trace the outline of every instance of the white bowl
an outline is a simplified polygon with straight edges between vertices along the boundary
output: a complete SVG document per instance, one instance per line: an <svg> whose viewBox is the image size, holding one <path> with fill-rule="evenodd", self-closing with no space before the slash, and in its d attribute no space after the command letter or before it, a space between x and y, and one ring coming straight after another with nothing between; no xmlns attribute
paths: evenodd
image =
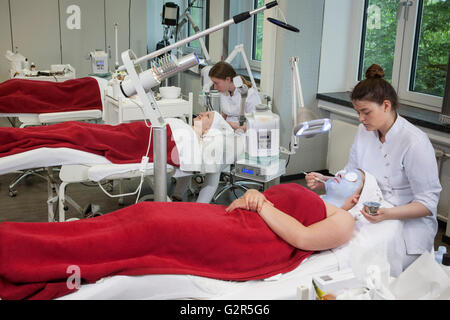
<svg viewBox="0 0 450 320"><path fill-rule="evenodd" d="M168 87L160 87L159 90L161 97L165 99L176 99L180 96L181 92L181 88L179 87L172 86Z"/></svg>

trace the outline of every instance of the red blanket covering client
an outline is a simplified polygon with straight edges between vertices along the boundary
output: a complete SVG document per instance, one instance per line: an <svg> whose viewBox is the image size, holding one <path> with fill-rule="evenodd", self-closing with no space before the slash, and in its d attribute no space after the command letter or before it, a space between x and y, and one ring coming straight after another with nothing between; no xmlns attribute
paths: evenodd
<svg viewBox="0 0 450 320"><path fill-rule="evenodd" d="M13 114L30 113L36 114L47 113L77 111L96 109L102 110L102 104L99 86L96 79L89 77L74 79L61 82L56 82L21 79L10 79L0 84L0 113L9 113Z"/></svg>
<svg viewBox="0 0 450 320"><path fill-rule="evenodd" d="M220 279L240 281L265 278L292 270L313 252L298 249L290 245L274 233L256 212L239 209L227 213L224 206L208 204L143 202L100 217L64 223L24 223L4 222L0 224L0 298L5 299L51 299L73 292L67 281L71 275L68 268L73 265L79 268L83 283L92 283L103 277L114 275L173 274L190 274ZM282 184L269 189L263 194L277 208L306 226L313 225L327 217L326 205L316 194L296 184Z"/></svg>
<svg viewBox="0 0 450 320"><path fill-rule="evenodd" d="M63 123L46 126L19 128L0 128L0 158L39 148L70 148L103 156L112 162L117 164L134 163L140 163L143 157L147 152L150 130L144 122L138 122L126 123L114 126L71 121ZM172 131L167 124L167 163L174 166L179 167L178 151L172 137ZM149 150L149 161L153 163L153 138Z"/></svg>

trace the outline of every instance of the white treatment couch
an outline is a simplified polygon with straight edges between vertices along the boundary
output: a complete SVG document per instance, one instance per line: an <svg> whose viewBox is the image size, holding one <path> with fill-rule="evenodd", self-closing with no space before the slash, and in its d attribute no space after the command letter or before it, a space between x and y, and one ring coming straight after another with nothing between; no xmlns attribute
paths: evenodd
<svg viewBox="0 0 450 320"><path fill-rule="evenodd" d="M103 114L102 110L95 109L97 110L89 110L75 111L63 112L43 113L39 114L33 113L0 113L0 117L18 118L21 127L41 125L55 123L71 121L79 121L102 120ZM105 105L105 91L108 85L108 80L102 78L96 77L92 77L97 80L100 92L102 104L103 108Z"/></svg>
<svg viewBox="0 0 450 320"><path fill-rule="evenodd" d="M62 112L44 113L39 114L25 113L0 113L0 117L7 117L13 126L16 124L10 119L16 118L20 124L19 126L22 128L30 126L38 126L48 124L58 123L70 121L101 121L103 116L102 110L96 109L91 110L71 111ZM14 188L24 178L29 175L35 175L40 177L44 176L38 173L39 170L27 170L23 172L18 171L19 176L9 185L9 196L15 196L17 192ZM108 85L108 81L105 79L97 77L92 77L97 80L101 97L102 105L103 109L105 105L105 91Z"/></svg>
<svg viewBox="0 0 450 320"><path fill-rule="evenodd" d="M104 179L111 180L138 177L142 176L140 170L141 163L127 164L114 164L104 157L86 152L67 148L41 148L0 158L0 174L15 172L20 170L61 166L59 176L62 183L56 183L50 170L48 176L48 221L55 221L54 204L58 201L58 221L65 221L65 213L64 209L66 200L71 203L78 211L82 211L64 192L68 184L92 181L98 182ZM178 170L174 166L167 165L167 175L173 175L176 170L184 174L191 174L195 172L215 172L222 169L224 165L233 163L238 155L234 152L231 156L226 156L227 150L235 150L232 144L239 140L239 152L243 151L242 138L233 136L230 141L226 140L229 144L223 144L224 139L219 136L217 140L220 151L225 154L220 163L211 163L211 159L207 157L214 148L213 142L207 145L207 152L203 152L203 149L192 127L181 120L176 118L165 119L172 131L172 136L177 146L180 166ZM148 163L146 169L145 176L150 178L150 183L154 183L151 178L154 174L152 163Z"/></svg>
<svg viewBox="0 0 450 320"><path fill-rule="evenodd" d="M327 274L341 270L348 269L351 264L351 254L356 247L362 248L369 254L381 253L391 265L391 276L397 276L401 271L395 270L402 258L399 249L402 239L402 222L393 220L374 225L370 225L367 221L359 220L357 224L351 241L341 247L316 253L306 259L292 271L262 280L254 280L241 282L231 281L225 281L191 275L168 275L118 276L112 276L101 279L96 283L83 285L77 292L58 298L62 300L94 300L98 299L139 300L192 299L231 300L291 300L298 299L297 290L300 286L311 288L312 276Z"/></svg>

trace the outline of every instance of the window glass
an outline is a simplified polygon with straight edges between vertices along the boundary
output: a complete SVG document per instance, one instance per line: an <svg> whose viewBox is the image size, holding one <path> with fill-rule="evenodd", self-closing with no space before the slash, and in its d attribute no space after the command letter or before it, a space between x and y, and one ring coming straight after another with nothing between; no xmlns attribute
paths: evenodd
<svg viewBox="0 0 450 320"><path fill-rule="evenodd" d="M410 91L428 94L443 97L445 85L448 57L450 50L450 19L449 15L450 11L450 1L446 0L425 0L419 2L418 19L416 26L415 42L414 51L411 68Z"/></svg>
<svg viewBox="0 0 450 320"><path fill-rule="evenodd" d="M199 28L202 32L205 28L204 18L205 8L205 4L206 0L197 0L194 4L190 9L189 11L192 18L195 23ZM196 48L200 49L201 47L199 40L195 40L195 41L190 42L188 46L192 48ZM189 23L188 33L188 37L194 35L195 31L191 23Z"/></svg>
<svg viewBox="0 0 450 320"><path fill-rule="evenodd" d="M253 31L253 41L252 60L254 60L261 61L262 57L262 50L263 30L264 16L264 12L261 12L254 16ZM265 2L264 0L254 0L254 8L258 8L264 6Z"/></svg>
<svg viewBox="0 0 450 320"><path fill-rule="evenodd" d="M358 81L364 79L365 71L371 65L375 63L381 66L385 73L385 80L391 82L392 78L397 28L397 16L398 0L368 0L366 3L366 9L364 17L361 52L361 56Z"/></svg>

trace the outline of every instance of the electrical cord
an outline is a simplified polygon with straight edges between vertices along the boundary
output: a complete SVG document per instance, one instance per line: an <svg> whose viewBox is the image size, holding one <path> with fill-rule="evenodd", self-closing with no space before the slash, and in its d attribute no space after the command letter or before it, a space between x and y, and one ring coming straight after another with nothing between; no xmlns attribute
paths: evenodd
<svg viewBox="0 0 450 320"><path fill-rule="evenodd" d="M149 139L146 153L144 157L142 159L141 166L140 170L141 170L140 182L137 188L134 192L124 194L112 195L107 191L104 189L100 182L98 182L98 184L101 190L110 197L114 198L134 195L138 194L137 195L135 203L137 203L140 197L140 196L142 189L145 173L146 169L146 165L148 161L148 157L150 150L152 135L153 127L146 117L145 118L145 113L142 106L133 100L129 99L131 101L139 107L143 115L145 125L150 129Z"/></svg>

